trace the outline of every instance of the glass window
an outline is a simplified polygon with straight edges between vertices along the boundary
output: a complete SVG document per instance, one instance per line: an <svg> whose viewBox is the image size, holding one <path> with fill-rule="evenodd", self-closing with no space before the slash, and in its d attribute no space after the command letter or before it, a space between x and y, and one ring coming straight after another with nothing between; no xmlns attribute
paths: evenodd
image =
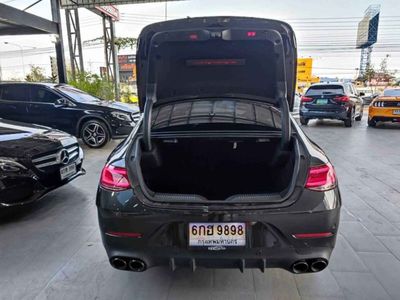
<svg viewBox="0 0 400 300"><path fill-rule="evenodd" d="M43 87L37 86L31 86L31 101L34 102L54 103L57 100L61 98L60 96Z"/></svg>
<svg viewBox="0 0 400 300"><path fill-rule="evenodd" d="M396 97L400 97L400 89L388 89L384 91L383 95L386 96Z"/></svg>
<svg viewBox="0 0 400 300"><path fill-rule="evenodd" d="M311 86L307 91L305 95L308 96L313 96L327 94L344 94L343 86L339 85L318 85L314 86Z"/></svg>
<svg viewBox="0 0 400 300"><path fill-rule="evenodd" d="M96 103L100 102L100 99L73 87L65 85L61 86L58 86L57 89L58 90L72 98L74 100L81 103Z"/></svg>
<svg viewBox="0 0 400 300"><path fill-rule="evenodd" d="M27 85L16 84L14 85L3 85L1 86L0 95L2 100L19 101L29 101L29 97L28 93L29 91Z"/></svg>

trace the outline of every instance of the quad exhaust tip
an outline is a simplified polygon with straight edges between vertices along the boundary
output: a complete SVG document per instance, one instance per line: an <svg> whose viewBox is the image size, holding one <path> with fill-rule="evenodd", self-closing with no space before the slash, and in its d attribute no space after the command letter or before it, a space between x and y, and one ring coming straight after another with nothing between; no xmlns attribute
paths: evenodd
<svg viewBox="0 0 400 300"><path fill-rule="evenodd" d="M121 258L116 257L111 260L111 265L115 268L121 270L126 270L127 266L127 264L125 260Z"/></svg>
<svg viewBox="0 0 400 300"><path fill-rule="evenodd" d="M304 273L308 271L309 267L308 263L305 261L297 261L299 262L295 262L292 267L293 272L297 274Z"/></svg>
<svg viewBox="0 0 400 300"><path fill-rule="evenodd" d="M323 270L327 267L328 263L326 259L318 258L314 259L308 260L307 261L303 260L295 262L292 266L292 269L293 273L298 274L309 272L319 272Z"/></svg>
<svg viewBox="0 0 400 300"><path fill-rule="evenodd" d="M142 272L146 270L146 266L145 262L139 259L134 258L130 260L128 266L129 264L129 269L135 272Z"/></svg>
<svg viewBox="0 0 400 300"><path fill-rule="evenodd" d="M312 272L318 272L324 270L327 266L327 261L322 259L319 259L315 260L311 263L310 268Z"/></svg>

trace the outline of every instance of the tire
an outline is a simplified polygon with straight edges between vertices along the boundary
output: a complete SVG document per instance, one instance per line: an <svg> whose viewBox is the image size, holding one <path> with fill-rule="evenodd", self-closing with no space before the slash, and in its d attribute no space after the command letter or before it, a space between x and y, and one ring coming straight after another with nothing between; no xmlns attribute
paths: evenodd
<svg viewBox="0 0 400 300"><path fill-rule="evenodd" d="M304 126L308 125L309 119L306 119L302 117L301 116L300 121L301 125L305 125Z"/></svg>
<svg viewBox="0 0 400 300"><path fill-rule="evenodd" d="M348 119L344 120L344 123L345 127L352 127L355 119L355 113L354 108L351 113L351 114Z"/></svg>
<svg viewBox="0 0 400 300"><path fill-rule="evenodd" d="M101 148L109 142L110 138L110 134L106 125L104 122L97 120L93 119L85 122L82 126L80 131L80 135L84 143L91 148Z"/></svg>
<svg viewBox="0 0 400 300"><path fill-rule="evenodd" d="M369 121L368 119L368 126L371 127L376 127L377 123L374 119L370 119Z"/></svg>

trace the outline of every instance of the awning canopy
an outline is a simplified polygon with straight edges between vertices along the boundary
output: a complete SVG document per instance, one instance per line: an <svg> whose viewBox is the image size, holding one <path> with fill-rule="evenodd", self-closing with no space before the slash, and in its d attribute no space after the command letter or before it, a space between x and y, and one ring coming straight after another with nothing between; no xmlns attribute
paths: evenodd
<svg viewBox="0 0 400 300"><path fill-rule="evenodd" d="M57 23L51 21L6 5L0 3L0 35L17 35L40 34L58 34L58 30Z"/></svg>
<svg viewBox="0 0 400 300"><path fill-rule="evenodd" d="M147 3L162 2L183 1L181 0L60 0L61 8L68 9L81 8L93 8L97 6L117 5L126 4L140 4Z"/></svg>

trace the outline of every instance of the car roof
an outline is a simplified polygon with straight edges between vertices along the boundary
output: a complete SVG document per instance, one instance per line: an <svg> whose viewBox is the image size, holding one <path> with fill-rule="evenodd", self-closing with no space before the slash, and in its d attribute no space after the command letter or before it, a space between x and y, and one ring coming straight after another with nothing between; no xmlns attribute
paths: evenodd
<svg viewBox="0 0 400 300"><path fill-rule="evenodd" d="M6 82L8 81L2 81L1 83L0 81L0 86L3 85L37 85L50 87L54 87L58 85L60 85L55 83L39 82L18 82L12 81Z"/></svg>
<svg viewBox="0 0 400 300"><path fill-rule="evenodd" d="M322 82L320 83L316 83L311 85L310 87L319 86L334 85L339 85L343 86L351 83L335 82L325 82L327 83Z"/></svg>

